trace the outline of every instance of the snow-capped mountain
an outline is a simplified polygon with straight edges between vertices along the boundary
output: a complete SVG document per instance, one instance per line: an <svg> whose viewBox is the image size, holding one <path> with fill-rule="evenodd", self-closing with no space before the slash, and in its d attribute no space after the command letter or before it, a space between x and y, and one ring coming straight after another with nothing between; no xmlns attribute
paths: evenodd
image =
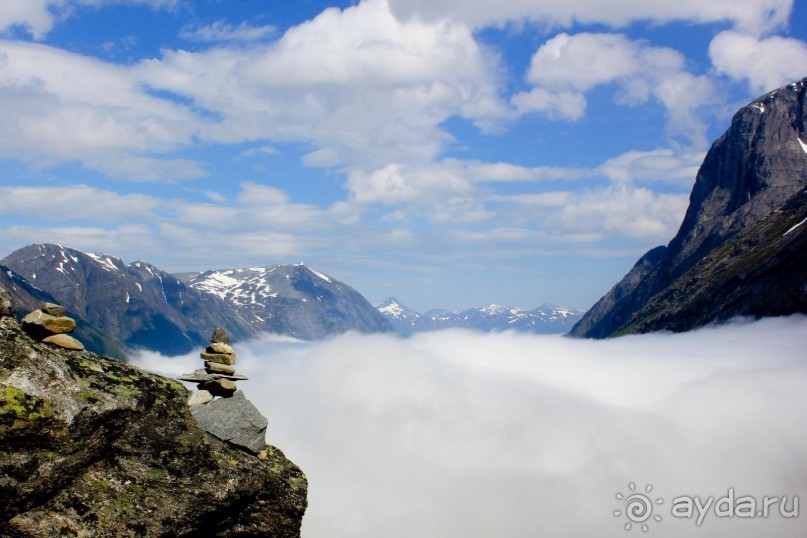
<svg viewBox="0 0 807 538"><path fill-rule="evenodd" d="M217 270L196 274L172 275L144 261L138 261L127 264L117 257L99 253L89 254L58 245L38 244L19 249L0 261L5 272L1 284L10 289L15 303L30 310L44 300L60 303L79 323L98 330L94 333L105 335L110 342L85 342L89 349L121 357L123 351L113 352L112 348L144 348L170 355L186 353L206 344L210 331L221 325L235 340L248 338L264 331L310 340L316 340L349 331L368 332L393 332L390 323L363 297L349 286L303 264Z"/></svg>
<svg viewBox="0 0 807 538"><path fill-rule="evenodd" d="M375 306L391 322L398 332L407 335L418 332L451 328L466 328L488 332L510 330L543 334L562 334L568 332L584 312L578 309L546 304L533 310L527 311L516 308L500 306L493 304L460 311L434 309L422 314L402 304L394 298L390 298Z"/></svg>
<svg viewBox="0 0 807 538"><path fill-rule="evenodd" d="M142 348L155 350L171 355L185 353L206 344L213 327L222 326L235 338L244 338L257 333L256 329L243 319L223 300L190 287L173 276L143 261L126 264L119 258L99 253L88 254L59 245L41 244L25 247L14 252L0 262L34 288L51 296L53 301L65 307L71 316L84 321L98 331L129 348ZM17 285L18 290L23 290L25 286Z"/></svg>
<svg viewBox="0 0 807 538"><path fill-rule="evenodd" d="M304 264L290 265L273 265L240 269L211 270L192 277L188 280L188 284L195 289L217 297L228 303L256 328L305 340L317 340L349 331L368 332L393 332L390 323L361 295L349 286Z"/></svg>

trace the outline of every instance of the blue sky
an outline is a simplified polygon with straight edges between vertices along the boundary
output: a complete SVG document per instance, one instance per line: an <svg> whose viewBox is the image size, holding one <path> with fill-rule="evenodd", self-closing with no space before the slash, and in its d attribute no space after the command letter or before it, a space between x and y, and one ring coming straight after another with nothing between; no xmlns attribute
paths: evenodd
<svg viewBox="0 0 807 538"><path fill-rule="evenodd" d="M173 272L303 261L354 286L373 302L392 295L416 309L463 308L492 302L531 309L547 301L586 309L610 288L648 248L668 242L679 226L697 169L711 141L724 131L736 109L760 94L807 75L807 8L802 0L682 0L671 2L626 0L504 1L364 0L360 1L0 0L0 253L32 243L49 242L116 255L128 262L141 258Z"/></svg>

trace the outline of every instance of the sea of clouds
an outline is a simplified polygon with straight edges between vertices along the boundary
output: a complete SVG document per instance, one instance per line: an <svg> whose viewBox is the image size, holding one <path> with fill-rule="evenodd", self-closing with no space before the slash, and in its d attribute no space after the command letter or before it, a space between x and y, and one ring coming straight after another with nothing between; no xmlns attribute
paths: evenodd
<svg viewBox="0 0 807 538"><path fill-rule="evenodd" d="M270 336L236 345L239 371L251 379L238 385L269 420L268 442L281 448L309 477L309 505L302 528L305 538L621 537L644 533L638 521L627 531L624 499L637 492L658 503L646 523L650 536L787 537L807 535L807 317L795 316L705 329L685 334L653 334L598 341L510 333L486 334L455 330L422 334L406 339L394 336L348 334L320 343L301 343ZM794 496L804 503L797 518L781 517L776 504L767 518L718 517L711 508L701 521L672 516L673 499L683 496L717 501L732 489L736 497L787 497L786 511L792 512ZM171 359L144 352L133 362L171 377L201 367L197 354Z"/></svg>

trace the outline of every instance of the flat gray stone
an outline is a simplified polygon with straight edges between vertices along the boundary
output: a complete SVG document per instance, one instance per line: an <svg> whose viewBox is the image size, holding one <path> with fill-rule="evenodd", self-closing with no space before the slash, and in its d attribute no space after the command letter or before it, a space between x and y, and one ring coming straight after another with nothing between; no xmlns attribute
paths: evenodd
<svg viewBox="0 0 807 538"><path fill-rule="evenodd" d="M214 400L209 403L192 407L191 412L203 428L212 435L222 440L243 448L255 454L265 449L266 445L265 436L268 425L268 421L248 399L244 396L243 391L237 391L232 397Z"/></svg>
<svg viewBox="0 0 807 538"><path fill-rule="evenodd" d="M208 373L203 369L198 369L192 373L180 375L177 379L184 381L195 382L200 382L213 381L219 379L227 379L233 381L245 381L249 379L246 375L234 374L230 375L226 374Z"/></svg>

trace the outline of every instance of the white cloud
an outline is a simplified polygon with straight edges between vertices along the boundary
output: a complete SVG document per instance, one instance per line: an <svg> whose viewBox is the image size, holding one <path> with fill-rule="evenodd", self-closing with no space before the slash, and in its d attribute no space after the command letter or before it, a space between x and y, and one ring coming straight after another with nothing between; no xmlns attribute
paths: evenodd
<svg viewBox="0 0 807 538"><path fill-rule="evenodd" d="M316 345L263 340L236 344L239 371L251 379L238 385L269 420L268 439L303 469L309 480L309 504L303 524L304 536L341 538L435 536L447 538L504 536L625 537L625 517L614 517L613 511L624 508L614 494L628 490L628 483L653 484L653 494L664 499L661 522L651 522L652 536L677 537L699 533L713 537L792 537L806 533L805 518L718 518L710 513L698 528L693 521L670 516L671 500L676 495L725 496L731 486L740 495L807 496L807 468L803 456L807 441L802 425L807 417L807 369L802 348L807 319L799 316L675 335L657 334L598 341L510 334L486 335L468 332L427 333L405 340L388 336L345 335ZM146 353L138 363L174 375L197 368L198 355L173 360Z"/></svg>
<svg viewBox="0 0 807 538"><path fill-rule="evenodd" d="M253 26L246 22L243 22L236 26L229 25L224 21L216 21L207 25L192 25L184 27L180 33L180 37L191 41L214 42L245 42L258 41L272 36L278 31L274 25Z"/></svg>
<svg viewBox="0 0 807 538"><path fill-rule="evenodd" d="M7 253L26 244L43 242L60 243L82 250L103 251L117 255L129 254L172 271L178 262L188 267L210 268L211 264L261 264L322 249L327 240L314 237L314 232L330 229L343 214L291 202L285 193L273 188L244 181L232 199L213 196L218 202L196 202L179 198L164 198L140 194L121 195L114 192L82 185L59 187L1 187L0 193L5 201L0 212L10 222L35 219L39 225L13 225L2 230L1 250ZM49 207L58 199L58 210L43 212L41 207ZM182 245L183 255L181 260L176 257L176 245ZM211 245L215 245L215 255L211 256Z"/></svg>
<svg viewBox="0 0 807 538"><path fill-rule="evenodd" d="M711 0L707 2L699 0L681 0L673 2L656 2L637 0L614 0L607 2L596 0L568 0L561 2L539 2L528 0L501 0L494 3L486 0L445 0L438 2L427 0L391 0L393 11L403 17L417 17L428 20L443 19L462 20L475 27L506 24L511 22L530 21L551 27L569 27L576 23L589 24L604 24L614 27L623 27L637 21L649 21L659 24L675 21L698 23L728 22L743 30L758 33L785 26L792 10L793 0Z"/></svg>
<svg viewBox="0 0 807 538"><path fill-rule="evenodd" d="M507 113L497 96L495 70L497 60L477 43L470 29L460 24L445 22L427 24L415 21L401 23L391 15L385 0L370 0L344 10L329 8L313 19L291 28L274 43L246 50L221 47L197 53L169 50L161 60L145 61L138 69L139 76L152 87L185 96L196 106L220 116L222 120L206 128L205 139L225 143L262 139L311 143L315 147L307 162L310 166L338 165L359 166L367 170L393 163L427 162L440 153L451 139L439 125L448 118L457 114L489 126L496 117Z"/></svg>
<svg viewBox="0 0 807 538"><path fill-rule="evenodd" d="M724 31L717 35L709 45L709 56L718 73L725 75L735 80L747 80L753 91L759 93L767 92L804 77L807 72L807 43L801 40L777 36L760 39L754 36L734 31Z"/></svg>
<svg viewBox="0 0 807 538"><path fill-rule="evenodd" d="M583 117L586 107L586 99L581 93L568 91L552 92L540 87L536 87L527 92L521 92L513 96L511 100L513 105L520 115L533 112L541 112L551 119L577 120Z"/></svg>
<svg viewBox="0 0 807 538"><path fill-rule="evenodd" d="M621 34L603 34L583 33L572 35L562 33L545 42L534 54L526 77L528 82L535 86L532 90L514 95L511 100L520 113L543 112L551 118L577 120L583 115L586 103L584 93L598 86L613 83L618 85L617 103L625 105L634 105L644 103L653 98L661 102L667 111L669 133L688 140L696 147L704 147L706 124L695 114L698 108L714 101L715 91L709 78L686 72L684 55L670 48L652 46L645 42L632 40Z"/></svg>
<svg viewBox="0 0 807 538"><path fill-rule="evenodd" d="M704 157L705 153L693 153L679 154L670 149L658 149L650 151L630 151L608 160L597 169L612 181L621 182L670 183L691 188Z"/></svg>
<svg viewBox="0 0 807 538"><path fill-rule="evenodd" d="M47 46L22 42L0 41L0 91L4 104L0 114L0 157L29 160L38 165L49 165L78 159L86 166L123 179L184 179L198 177L204 173L199 164L187 160L161 159L141 154L164 154L190 143L203 122L188 108L147 94L129 68L117 66Z"/></svg>
<svg viewBox="0 0 807 538"><path fill-rule="evenodd" d="M35 39L40 40L49 32L60 19L69 16L70 12L79 5L85 5L97 7L114 3L136 5L145 5L153 9L170 8L175 8L180 0L3 0L3 4L0 10L0 33L8 32L11 28L22 28Z"/></svg>
<svg viewBox="0 0 807 538"><path fill-rule="evenodd" d="M573 193L568 196L565 203L559 212L559 217L564 229L577 232L598 232L611 236L642 238L653 238L657 241L665 241L672 237L680 225L688 205L689 198L688 194L659 194L645 188L624 184L617 184L605 188L585 190L581 193Z"/></svg>
<svg viewBox="0 0 807 538"><path fill-rule="evenodd" d="M427 163L441 153L452 139L441 124L453 115L468 118L484 129L496 129L499 121L513 115L498 97L497 57L478 43L468 27L455 23L400 22L392 16L385 0L369 0L343 10L329 8L313 19L291 28L276 41L243 47L222 45L199 52L165 51L163 57L131 65L116 65L43 45L8 41L0 42L0 91L6 104L0 116L0 157L21 158L45 166L78 159L86 166L123 179L188 179L204 174L200 164L171 158L169 154L201 141L224 144L294 142L312 146L303 164L318 167L344 166L369 171L393 163ZM237 33L255 28L213 25L201 33Z"/></svg>
<svg viewBox="0 0 807 538"><path fill-rule="evenodd" d="M48 5L52 3L47 0L6 0L0 12L0 31L6 31L11 28L17 26L25 28L34 38L39 39L53 27L54 21L53 14L48 10Z"/></svg>

